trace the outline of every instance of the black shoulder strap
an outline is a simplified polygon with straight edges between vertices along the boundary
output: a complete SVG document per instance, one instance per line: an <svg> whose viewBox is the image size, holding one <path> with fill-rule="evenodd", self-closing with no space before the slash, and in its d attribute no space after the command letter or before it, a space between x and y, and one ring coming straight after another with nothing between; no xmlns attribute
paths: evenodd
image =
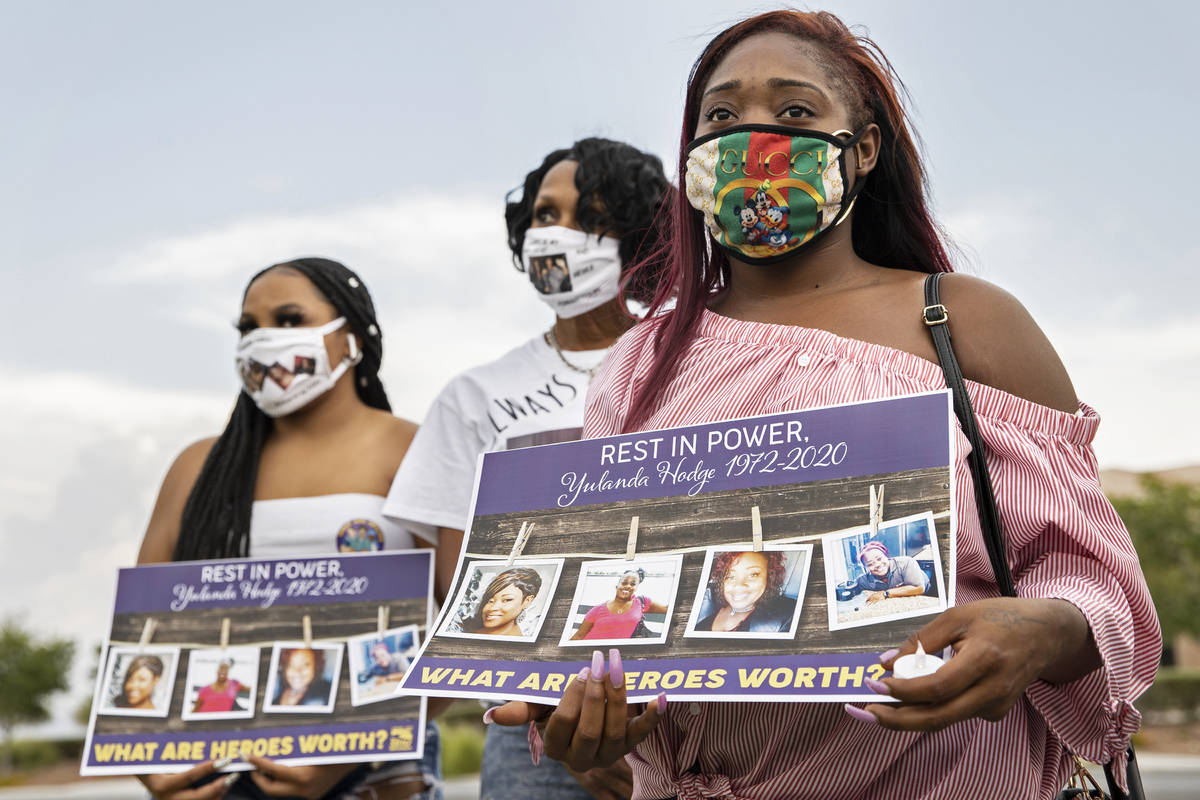
<svg viewBox="0 0 1200 800"><path fill-rule="evenodd" d="M923 311L923 322L930 330L947 385L952 391L954 409L964 433L972 447L968 460L974 479L976 503L984 539L997 584L1005 596L1015 596L1015 590L1007 558L992 486L984 458L984 447L962 374L952 347L948 322L949 314L945 306L941 304L938 284L943 273L933 273L926 278L924 289L926 306Z"/></svg>

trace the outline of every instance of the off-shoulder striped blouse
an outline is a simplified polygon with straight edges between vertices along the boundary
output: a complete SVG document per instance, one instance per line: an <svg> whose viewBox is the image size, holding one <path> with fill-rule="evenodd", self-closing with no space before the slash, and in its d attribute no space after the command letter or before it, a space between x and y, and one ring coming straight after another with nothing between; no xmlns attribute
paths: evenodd
<svg viewBox="0 0 1200 800"><path fill-rule="evenodd" d="M672 797L762 800L781 798L1052 798L1066 782L1068 763L1064 747L1097 763L1116 759L1117 772L1123 775L1125 749L1141 718L1131 702L1151 684L1160 656L1161 638L1153 606L1126 529L1100 488L1092 443L1100 418L1084 404L1075 415L1044 407L989 386L967 382L982 435L1019 595L1065 599L1080 608L1087 618L1105 666L1065 686L1036 681L1002 721L969 720L935 733L896 732L850 719L838 704L670 703L661 725L628 758L635 774L635 800ZM807 328L741 321L706 312L674 378L661 393L652 417L640 428L656 429L946 388L939 365L902 351ZM645 382L652 360L655 319L632 328L614 347L589 392L584 436L597 437L621 432L636 389ZM966 455L971 447L959 432L956 454L958 603L998 596L980 531Z"/></svg>

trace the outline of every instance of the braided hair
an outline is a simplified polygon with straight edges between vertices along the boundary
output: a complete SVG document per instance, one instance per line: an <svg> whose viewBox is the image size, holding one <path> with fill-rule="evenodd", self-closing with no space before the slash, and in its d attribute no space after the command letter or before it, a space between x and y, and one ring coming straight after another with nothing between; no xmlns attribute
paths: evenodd
<svg viewBox="0 0 1200 800"><path fill-rule="evenodd" d="M243 390L239 395L227 426L210 451L185 504L173 560L186 560L243 557L249 554L249 526L260 455L272 422ZM363 357L354 368L354 384L358 397L370 407L390 412L391 407L378 374L382 359L382 336L371 297L364 283L352 270L333 260L310 257L276 264L255 274L247 284L247 288L265 273L276 269L293 271L304 275L347 322L347 327L359 340Z"/></svg>

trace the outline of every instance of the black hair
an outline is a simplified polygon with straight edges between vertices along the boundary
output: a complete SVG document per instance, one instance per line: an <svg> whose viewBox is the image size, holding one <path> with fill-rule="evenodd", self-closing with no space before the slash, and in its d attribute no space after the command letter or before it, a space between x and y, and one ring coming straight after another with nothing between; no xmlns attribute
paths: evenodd
<svg viewBox="0 0 1200 800"><path fill-rule="evenodd" d="M672 190L659 158L625 143L594 137L579 140L569 148L555 150L547 155L540 166L527 174L517 200L511 199L518 189L508 193L505 213L509 246L517 269L523 271L522 252L525 235L533 221L535 200L545 174L561 161L570 160L579 163L574 179L579 195L576 216L579 226L587 232L621 231L619 252L623 265L629 265L658 251L662 233L656 220ZM634 282L625 286L625 294L641 302L649 302L657 286L657 272L650 271L645 275L637 275Z"/></svg>
<svg viewBox="0 0 1200 800"><path fill-rule="evenodd" d="M639 584L645 580L645 570L639 567L637 568L630 568L623 571L619 577L618 584L626 574L634 574L637 576Z"/></svg>
<svg viewBox="0 0 1200 800"><path fill-rule="evenodd" d="M174 560L185 560L244 557L249 555L249 526L260 454L272 422L255 404L246 392L241 391L227 426L210 451L185 504L173 556ZM333 260L309 257L273 265L252 276L246 287L270 270L287 269L303 274L347 322L347 327L359 341L362 358L354 368L354 385L359 398L370 407L390 411L391 407L378 374L382 358L382 335L370 295L364 283L352 270Z"/></svg>

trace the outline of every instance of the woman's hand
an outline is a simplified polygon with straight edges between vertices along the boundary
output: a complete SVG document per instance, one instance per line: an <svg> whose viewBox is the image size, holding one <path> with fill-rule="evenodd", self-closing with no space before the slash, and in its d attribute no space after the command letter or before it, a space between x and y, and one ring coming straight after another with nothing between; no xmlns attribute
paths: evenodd
<svg viewBox="0 0 1200 800"><path fill-rule="evenodd" d="M918 640L930 654L952 645L955 655L934 674L912 679L888 678L867 683L873 690L900 700L901 704L871 704L862 709L847 705L850 715L897 730L934 731L976 716L995 722L1004 717L1034 680L1042 679L1055 683L1070 682L1089 673L1102 664L1085 617L1073 604L1055 599L995 598L948 609L903 644L902 648L882 655L881 663L890 669L898 655L915 652Z"/></svg>
<svg viewBox="0 0 1200 800"><path fill-rule="evenodd" d="M632 797L633 785L632 771L626 760L620 758L607 768L596 768L583 772L576 772L567 768L570 773L595 800L628 800Z"/></svg>
<svg viewBox="0 0 1200 800"><path fill-rule="evenodd" d="M599 650L593 652L592 666L584 669L567 687L557 707L512 701L489 712L490 721L505 725L522 725L534 721L543 732L544 752L576 772L584 772L599 767L607 767L630 751L650 733L659 722L666 705L665 695L661 694L639 715L627 704L624 673L618 650L612 648L609 652L610 670L605 675L603 657Z"/></svg>
<svg viewBox="0 0 1200 800"><path fill-rule="evenodd" d="M884 591L869 591L864 601L865 605L870 605L884 599Z"/></svg>
<svg viewBox="0 0 1200 800"><path fill-rule="evenodd" d="M210 760L197 765L186 771L172 774L150 774L137 776L155 800L210 800L223 797L237 777L237 772L192 789L191 784L217 771L214 762Z"/></svg>
<svg viewBox="0 0 1200 800"><path fill-rule="evenodd" d="M298 766L283 765L266 758L255 756L247 756L245 760L256 768L250 775L251 779L266 795L278 797L300 797L315 800L322 797L346 775L360 765L356 764L341 764Z"/></svg>

